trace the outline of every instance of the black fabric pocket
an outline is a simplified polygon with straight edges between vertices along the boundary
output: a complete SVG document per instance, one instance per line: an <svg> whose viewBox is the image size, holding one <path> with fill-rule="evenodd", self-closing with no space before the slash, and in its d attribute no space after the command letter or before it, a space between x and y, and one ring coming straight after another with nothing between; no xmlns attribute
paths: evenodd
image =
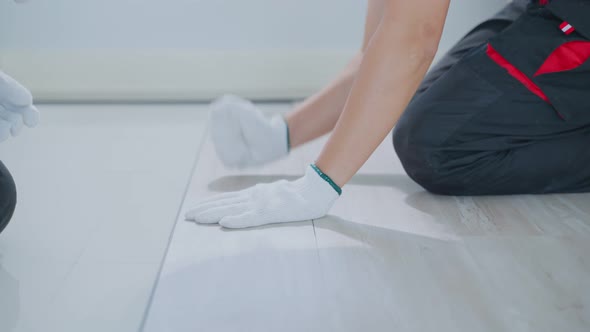
<svg viewBox="0 0 590 332"><path fill-rule="evenodd" d="M564 19L556 16L554 12L547 7L532 7L511 26L500 34L490 40L491 47L505 59L504 67L512 66L511 75L525 84L530 91L552 105L562 119L590 123L590 65L587 58L578 64L567 57L586 57L582 54L559 52L564 49L564 45L583 44L590 42L585 33L589 23L585 21L581 30L576 28L576 32L568 35L559 28ZM556 52L566 58L561 59L562 63L558 61L554 71L548 70L544 71L548 62L555 61ZM582 1L583 5L578 5L579 0L555 0L552 4L563 2L574 7L572 3L585 8L589 0ZM572 48L565 48L570 52L577 52ZM564 11L563 7L557 7Z"/></svg>
<svg viewBox="0 0 590 332"><path fill-rule="evenodd" d="M555 16L572 25L579 34L590 40L590 0L555 0L546 6L547 9L552 12Z"/></svg>
<svg viewBox="0 0 590 332"><path fill-rule="evenodd" d="M582 65L570 70L544 74L534 78L534 80L548 97L553 106L565 120L579 122L583 124L590 124L590 59L587 59Z"/></svg>
<svg viewBox="0 0 590 332"><path fill-rule="evenodd" d="M528 77L531 78L555 49L559 48L563 44L572 41L580 39L578 35L566 35L559 28L561 21L553 16L549 11L542 7L540 8L531 8L509 27L498 35L490 39L489 44L512 65Z"/></svg>
<svg viewBox="0 0 590 332"><path fill-rule="evenodd" d="M575 30L566 41L553 50L534 76L533 80L547 96L553 106L565 120L586 124L590 123L590 0L554 0L546 7L553 17L553 24L560 22L570 24Z"/></svg>

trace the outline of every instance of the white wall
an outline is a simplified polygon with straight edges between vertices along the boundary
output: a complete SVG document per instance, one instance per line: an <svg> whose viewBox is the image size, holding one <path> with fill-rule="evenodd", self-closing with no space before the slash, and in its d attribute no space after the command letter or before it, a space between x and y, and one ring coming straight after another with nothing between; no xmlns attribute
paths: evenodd
<svg viewBox="0 0 590 332"><path fill-rule="evenodd" d="M88 0L30 0L23 4L16 4L9 0L0 0L0 67L29 85L39 99L125 99L142 100L151 99L184 100L208 98L227 90L259 98L288 98L305 96L320 87L341 67L360 45L366 2L361 0ZM441 46L442 52L477 22L497 10L506 0L454 0Z"/></svg>
<svg viewBox="0 0 590 332"><path fill-rule="evenodd" d="M133 47L152 48L156 47L213 49L310 48L346 49L356 46L361 36L364 10L364 2L359 0L30 0L24 4L18 5L9 0L1 0L0 5L0 43L2 47L15 48L123 48Z"/></svg>

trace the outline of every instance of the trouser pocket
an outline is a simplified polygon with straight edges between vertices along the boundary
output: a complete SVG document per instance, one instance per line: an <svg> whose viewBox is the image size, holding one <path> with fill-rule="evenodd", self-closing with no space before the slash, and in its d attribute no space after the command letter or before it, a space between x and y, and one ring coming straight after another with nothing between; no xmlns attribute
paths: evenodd
<svg viewBox="0 0 590 332"><path fill-rule="evenodd" d="M547 96L548 100L565 120L584 123L590 123L590 41L578 43L578 51L558 51L552 55L534 78L534 81ZM573 45L566 45L562 47L572 47ZM543 71L544 68L552 71Z"/></svg>
<svg viewBox="0 0 590 332"><path fill-rule="evenodd" d="M529 91L553 106L555 110L563 120L590 123L590 99L587 95L590 88L590 40L573 26L554 14L549 8L533 6L511 26L503 32L490 40L488 47L488 56L517 80L521 82Z"/></svg>

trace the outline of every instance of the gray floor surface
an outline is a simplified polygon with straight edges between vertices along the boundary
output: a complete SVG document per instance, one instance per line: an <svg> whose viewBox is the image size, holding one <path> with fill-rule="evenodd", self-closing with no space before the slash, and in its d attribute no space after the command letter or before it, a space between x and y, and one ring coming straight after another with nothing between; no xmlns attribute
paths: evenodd
<svg viewBox="0 0 590 332"><path fill-rule="evenodd" d="M590 324L590 194L498 197L444 197L428 194L406 176L388 138L350 183L328 217L316 220L244 230L228 230L186 222L180 214L149 310L143 331L466 331L589 331ZM237 190L262 182L297 178L322 147L321 140L294 152L286 159L257 170L234 171L226 169L220 164L209 141L204 146L182 207L183 212L200 200L215 193Z"/></svg>

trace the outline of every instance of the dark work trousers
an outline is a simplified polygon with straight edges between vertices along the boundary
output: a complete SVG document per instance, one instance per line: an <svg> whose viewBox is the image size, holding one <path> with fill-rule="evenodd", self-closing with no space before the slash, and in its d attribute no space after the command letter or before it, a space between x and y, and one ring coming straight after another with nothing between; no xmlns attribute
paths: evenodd
<svg viewBox="0 0 590 332"><path fill-rule="evenodd" d="M430 71L400 119L393 133L394 147L408 175L427 190L437 194L452 195L489 195L582 192L590 191L590 0L554 0L550 2L532 3L525 1L514 1L492 18L482 23L469 33Z"/></svg>
<svg viewBox="0 0 590 332"><path fill-rule="evenodd" d="M2 232L10 220L15 209L16 203L16 189L15 184L11 175L7 169L1 161L0 164L0 232Z"/></svg>

